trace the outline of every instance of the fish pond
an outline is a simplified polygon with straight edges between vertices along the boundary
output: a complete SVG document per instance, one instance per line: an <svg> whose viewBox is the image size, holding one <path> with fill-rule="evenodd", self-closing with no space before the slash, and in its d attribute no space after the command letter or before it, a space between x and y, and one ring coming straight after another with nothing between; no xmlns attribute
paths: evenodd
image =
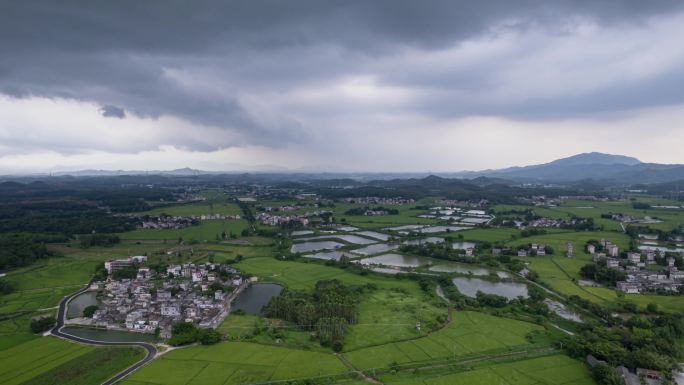
<svg viewBox="0 0 684 385"><path fill-rule="evenodd" d="M246 313L252 315L262 315L262 309L270 300L272 298L280 294L283 288L282 286L276 284L266 283L261 283L257 284L254 284L243 290L232 303L231 307L231 311L242 310Z"/></svg>
<svg viewBox="0 0 684 385"><path fill-rule="evenodd" d="M480 291L487 294L493 294L505 297L509 299L514 299L520 296L526 298L528 297L527 286L521 283L507 282L493 282L481 279L475 278L456 277L452 281L461 293L469 297L476 297L476 293Z"/></svg>
<svg viewBox="0 0 684 385"><path fill-rule="evenodd" d="M511 276L507 273L502 271L498 271L482 267L462 263L447 261L436 261L434 265L428 269L433 272L450 273L471 274L477 276L487 276L491 274L496 274L500 278L508 278Z"/></svg>
<svg viewBox="0 0 684 385"><path fill-rule="evenodd" d="M351 251L352 253L360 255L369 255L387 252L393 250L397 249L400 245L393 245L382 243L378 244L374 244L357 249Z"/></svg>
<svg viewBox="0 0 684 385"><path fill-rule="evenodd" d="M327 260L334 260L338 261L344 256L351 258L358 257L345 252L339 251L330 251L328 252L321 252L313 254L304 255L301 257L308 258Z"/></svg>
<svg viewBox="0 0 684 385"><path fill-rule="evenodd" d="M291 252L296 253L307 252L311 252L321 250L331 250L339 248L345 246L344 244L338 242L330 241L321 241L317 242L309 242L297 243L293 244L291 248Z"/></svg>
<svg viewBox="0 0 684 385"><path fill-rule="evenodd" d="M390 253L364 259L357 261L363 265L380 265L401 268L412 268L427 265L434 263L433 259L427 257L417 256L410 256L393 253Z"/></svg>
<svg viewBox="0 0 684 385"><path fill-rule="evenodd" d="M86 307L91 306L98 306L102 303L97 299L97 291L87 291L77 296L70 301L69 302L67 310L67 318L72 318L83 317L83 312Z"/></svg>

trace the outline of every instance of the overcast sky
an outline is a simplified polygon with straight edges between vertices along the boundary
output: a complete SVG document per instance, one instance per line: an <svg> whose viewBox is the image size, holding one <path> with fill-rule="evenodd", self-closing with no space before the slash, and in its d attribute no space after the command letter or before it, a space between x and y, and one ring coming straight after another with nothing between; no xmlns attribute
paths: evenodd
<svg viewBox="0 0 684 385"><path fill-rule="evenodd" d="M649 162L684 163L684 2L651 0L561 1L401 1L192 0L44 1L4 1L0 7L0 171L4 173L85 169L171 169L187 167L211 170L443 171L473 170L540 163L582 152L597 151L630 155Z"/></svg>

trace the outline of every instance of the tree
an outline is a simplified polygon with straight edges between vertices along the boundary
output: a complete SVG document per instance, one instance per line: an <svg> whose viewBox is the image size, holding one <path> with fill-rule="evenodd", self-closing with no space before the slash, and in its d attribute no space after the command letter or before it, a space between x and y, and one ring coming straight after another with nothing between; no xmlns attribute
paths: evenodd
<svg viewBox="0 0 684 385"><path fill-rule="evenodd" d="M221 338L221 334L215 330L213 329L205 329L207 330L203 330L200 334L199 340L202 345L211 345L220 342Z"/></svg>
<svg viewBox="0 0 684 385"><path fill-rule="evenodd" d="M94 314L99 308L97 305L89 305L91 306L87 306L83 311L83 316L87 318L92 318Z"/></svg>
<svg viewBox="0 0 684 385"><path fill-rule="evenodd" d="M51 316L44 316L46 317L35 318L31 320L30 325L30 329L32 333L42 333L52 328L56 323L55 317Z"/></svg>
<svg viewBox="0 0 684 385"><path fill-rule="evenodd" d="M593 367L592 374L597 383L601 385L623 385L623 380L612 367L602 363Z"/></svg>
<svg viewBox="0 0 684 385"><path fill-rule="evenodd" d="M649 303L647 306L647 311L651 313L657 313L658 311L658 305L655 303Z"/></svg>
<svg viewBox="0 0 684 385"><path fill-rule="evenodd" d="M532 285L528 285L528 294L530 298L533 302L539 302L543 301L546 297L546 292L542 289L536 286L531 284Z"/></svg>

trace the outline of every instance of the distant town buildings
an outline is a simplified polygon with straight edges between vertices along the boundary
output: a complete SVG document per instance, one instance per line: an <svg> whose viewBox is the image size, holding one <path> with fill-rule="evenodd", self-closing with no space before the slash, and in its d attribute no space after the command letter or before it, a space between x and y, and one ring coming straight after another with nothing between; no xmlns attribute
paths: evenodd
<svg viewBox="0 0 684 385"><path fill-rule="evenodd" d="M401 197L348 197L340 199L342 202L349 203L363 204L388 205L399 205L411 203L415 203L414 199L410 199Z"/></svg>

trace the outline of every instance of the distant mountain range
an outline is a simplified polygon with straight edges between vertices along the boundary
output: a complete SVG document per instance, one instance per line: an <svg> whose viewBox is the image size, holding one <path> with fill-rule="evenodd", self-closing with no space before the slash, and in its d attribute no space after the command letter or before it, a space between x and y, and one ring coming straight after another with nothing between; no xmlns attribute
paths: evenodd
<svg viewBox="0 0 684 385"><path fill-rule="evenodd" d="M460 172L452 175L464 178L471 178L484 177L529 182L570 182L590 179L623 184L644 184L670 182L684 179L684 165L670 165L650 163L644 163L633 157L592 152L580 154L543 164L494 170L487 170L472 172Z"/></svg>
<svg viewBox="0 0 684 385"><path fill-rule="evenodd" d="M469 182L476 185L522 183L568 183L594 181L603 184L633 185L638 184L675 183L684 182L684 165L678 164L671 165L650 163L644 163L633 157L592 152L575 155L543 164L491 170L436 173L443 178L469 179ZM227 172L207 171L187 168L166 171L156 170L147 171L115 170L85 170L66 172L54 172L49 175L56 176L91 177L122 176L150 176L187 177L203 175L233 179L304 180L346 180L365 181L416 178L423 178L431 174L418 172L404 173L367 173L361 172L355 173L333 172L334 173L277 171L271 172ZM42 175L32 175L32 177L39 177Z"/></svg>

